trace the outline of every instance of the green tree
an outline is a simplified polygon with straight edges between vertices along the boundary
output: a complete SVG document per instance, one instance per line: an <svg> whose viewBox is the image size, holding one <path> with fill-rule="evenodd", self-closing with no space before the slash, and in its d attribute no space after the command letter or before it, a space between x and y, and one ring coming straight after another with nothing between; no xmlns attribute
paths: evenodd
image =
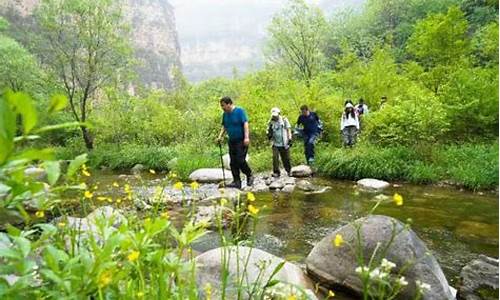
<svg viewBox="0 0 500 300"><path fill-rule="evenodd" d="M7 88L9 88L14 91L31 90L40 78L42 73L35 58L23 47L14 40L0 33L0 61L2 62L0 65L0 90Z"/></svg>
<svg viewBox="0 0 500 300"><path fill-rule="evenodd" d="M422 78L427 87L437 94L441 86L446 82L447 78L458 66L467 62L466 56L469 54L470 49L467 37L467 32L468 24L462 11L457 7L454 6L449 9L447 14L438 14L432 15L421 21L415 25L415 30L408 42L407 47L407 51L414 56L417 61L423 66L425 71Z"/></svg>
<svg viewBox="0 0 500 300"><path fill-rule="evenodd" d="M98 92L121 77L128 68L131 52L127 40L127 27L123 20L119 2L114 0L98 0L94 1L76 0L43 0L36 12L37 20L41 28L40 51L44 61L53 71L57 76L68 98L72 115L77 122L87 122L91 112L92 102L98 98ZM85 144L88 149L93 149L93 137L87 126L80 126Z"/></svg>
<svg viewBox="0 0 500 300"><path fill-rule="evenodd" d="M268 29L270 37L266 54L267 58L272 62L280 62L290 67L309 85L310 81L321 69L324 56L322 50L324 49L326 34L327 24L320 9L313 6L309 6L302 0L291 0L286 8L274 17L271 24Z"/></svg>

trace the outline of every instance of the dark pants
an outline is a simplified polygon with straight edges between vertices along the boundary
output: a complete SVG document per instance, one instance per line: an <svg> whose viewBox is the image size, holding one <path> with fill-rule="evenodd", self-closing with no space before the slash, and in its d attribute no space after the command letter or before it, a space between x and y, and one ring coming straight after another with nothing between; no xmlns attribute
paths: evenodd
<svg viewBox="0 0 500 300"><path fill-rule="evenodd" d="M280 165L279 160L280 156L283 163L283 165L287 173L290 173L291 169L290 158L289 148L272 146L273 154L273 173L276 174L280 174Z"/></svg>
<svg viewBox="0 0 500 300"><path fill-rule="evenodd" d="M343 136L343 140L344 146L353 146L356 142L357 128L354 126L346 126L342 131Z"/></svg>
<svg viewBox="0 0 500 300"><path fill-rule="evenodd" d="M314 151L315 143L318 136L318 134L317 133L311 134L304 133L304 144L306 161L309 163L309 162L314 161L315 152Z"/></svg>
<svg viewBox="0 0 500 300"><path fill-rule="evenodd" d="M251 177L252 172L245 159L248 151L248 146L244 146L243 141L233 142L231 141L227 144L229 145L230 165L233 178L234 182L241 182L240 171L244 173L247 177Z"/></svg>

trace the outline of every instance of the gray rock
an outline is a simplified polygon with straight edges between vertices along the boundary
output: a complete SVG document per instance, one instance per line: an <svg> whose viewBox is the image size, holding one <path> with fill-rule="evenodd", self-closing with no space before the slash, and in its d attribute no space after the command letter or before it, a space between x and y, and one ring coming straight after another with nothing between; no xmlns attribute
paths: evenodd
<svg viewBox="0 0 500 300"><path fill-rule="evenodd" d="M388 182L376 179L368 178L365 179L357 180L357 184L360 188L371 191L377 191L382 190L390 186Z"/></svg>
<svg viewBox="0 0 500 300"><path fill-rule="evenodd" d="M204 169L200 169L196 170L190 174L189 179L192 181L196 181L199 183L217 183L221 181L223 181L224 176L223 175L225 175L226 180L232 180L232 176L231 172L224 172L224 174L221 168L202 168Z"/></svg>
<svg viewBox="0 0 500 300"><path fill-rule="evenodd" d="M283 182L281 180L277 180L273 182L269 185L269 189L272 190L280 190L285 186Z"/></svg>
<svg viewBox="0 0 500 300"><path fill-rule="evenodd" d="M256 184L252 187L252 191L255 192L267 192L269 191L269 187L264 183L258 183L260 184Z"/></svg>
<svg viewBox="0 0 500 300"><path fill-rule="evenodd" d="M491 258L480 254L477 259L471 261L463 268L460 274L460 280L457 299L474 300L482 300L499 299L499 263L498 259Z"/></svg>
<svg viewBox="0 0 500 300"><path fill-rule="evenodd" d="M316 188L312 183L306 180L299 180L296 185L297 189L304 191L314 191Z"/></svg>
<svg viewBox="0 0 500 300"><path fill-rule="evenodd" d="M223 164L225 169L230 170L230 158L229 154L225 154L224 156L223 154ZM245 159L248 163L249 159L250 159L248 153Z"/></svg>
<svg viewBox="0 0 500 300"><path fill-rule="evenodd" d="M47 178L47 173L45 169L37 167L29 167L24 170L24 175L27 177L33 178L34 180L41 181L45 181Z"/></svg>
<svg viewBox="0 0 500 300"><path fill-rule="evenodd" d="M315 186L316 189L312 191L305 192L305 194L319 194L324 193L330 189L331 189L331 187L325 186L321 187L317 186Z"/></svg>
<svg viewBox="0 0 500 300"><path fill-rule="evenodd" d="M134 175L140 175L141 172L145 169L144 165L140 164L137 164L132 167L131 172Z"/></svg>
<svg viewBox="0 0 500 300"><path fill-rule="evenodd" d="M227 228L232 220L232 214L230 210L222 207L218 205L214 205L210 206L199 206L195 215L194 219L196 223L201 222L206 222L209 229L218 229L217 218L222 217L222 223L221 221L222 228Z"/></svg>
<svg viewBox="0 0 500 300"><path fill-rule="evenodd" d="M215 300L220 298L222 283L222 257L225 248L228 275L229 277L227 281L226 294L227 299L237 299L237 287L235 283L239 281L243 278L243 282L248 286L255 284L261 289L271 276L273 271L277 265L284 261L280 258L259 249L240 246L237 251L235 246L218 248L211 250L200 255L195 259L196 265L196 280L199 288L200 298L205 298L205 292L203 288L209 283L212 291L212 296ZM299 267L286 261L283 267L273 278L292 288L292 286L296 286L306 289L313 290L313 286L310 280ZM301 294L300 289L296 288L289 292L297 292L297 299L317 299L311 292L307 293L301 298ZM285 293L287 290L282 286L278 290L272 289L266 292L273 294L280 292ZM246 288L243 292L243 299L249 299ZM239 277L237 271L238 267L240 271Z"/></svg>
<svg viewBox="0 0 500 300"><path fill-rule="evenodd" d="M292 176L297 177L309 177L313 175L313 171L310 166L304 165L301 165L297 166L293 166L291 170Z"/></svg>
<svg viewBox="0 0 500 300"><path fill-rule="evenodd" d="M295 185L285 185L282 189L281 191L285 193L292 193L294 191L295 187Z"/></svg>
<svg viewBox="0 0 500 300"><path fill-rule="evenodd" d="M348 244L355 247L357 240L357 231L355 226L361 226L360 233L362 237L362 244L364 260L369 260L378 244L380 251L386 247L391 239L393 230L399 233L387 250L385 258L397 265L393 270L396 275L402 268L406 268L403 273L409 284L402 292L398 299L412 299L416 291L415 280L430 284L431 289L425 292L422 299L426 300L437 299L454 299L446 279L436 259L432 256L422 240L410 229L403 229L405 225L393 218L384 216L375 215L359 219L338 229L324 238L315 246L306 259L307 269L310 274L331 288L340 285L358 294L362 294L362 283L355 269L359 266L355 252ZM331 241L335 239L336 234L341 234L346 244L335 248ZM377 257L379 261L383 257Z"/></svg>

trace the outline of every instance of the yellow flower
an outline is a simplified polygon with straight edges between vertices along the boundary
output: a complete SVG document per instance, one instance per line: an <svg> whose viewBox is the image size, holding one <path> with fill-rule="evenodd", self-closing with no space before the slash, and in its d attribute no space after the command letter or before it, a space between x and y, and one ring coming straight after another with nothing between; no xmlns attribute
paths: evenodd
<svg viewBox="0 0 500 300"><path fill-rule="evenodd" d="M338 234L336 234L334 241L335 248L336 247L340 247L344 242L342 235Z"/></svg>
<svg viewBox="0 0 500 300"><path fill-rule="evenodd" d="M167 211L164 212L160 214L162 215L159 215L163 218L168 219L169 217L169 215Z"/></svg>
<svg viewBox="0 0 500 300"><path fill-rule="evenodd" d="M106 200L110 203L114 202L113 201L111 197L107 197Z"/></svg>
<svg viewBox="0 0 500 300"><path fill-rule="evenodd" d="M207 283L204 287L205 294L206 296L205 300L211 300L212 291L212 287L210 283Z"/></svg>
<svg viewBox="0 0 500 300"><path fill-rule="evenodd" d="M119 185L116 181L111 184L115 187L119 187Z"/></svg>
<svg viewBox="0 0 500 300"><path fill-rule="evenodd" d="M129 184L125 184L124 186L124 190L126 193L130 193L131 192L131 188Z"/></svg>
<svg viewBox="0 0 500 300"><path fill-rule="evenodd" d="M93 190L97 190L98 189L98 185L96 185L98 184L94 185Z"/></svg>
<svg viewBox="0 0 500 300"><path fill-rule="evenodd" d="M248 204L248 210L250 213L250 214L254 215L254 216L258 214L259 210L259 209L250 204L249 206Z"/></svg>
<svg viewBox="0 0 500 300"><path fill-rule="evenodd" d="M138 251L132 251L127 257L127 259L131 262L132 262L136 261L139 257L140 252Z"/></svg>
<svg viewBox="0 0 500 300"><path fill-rule="evenodd" d="M84 197L89 199L93 197L93 193L87 190L87 191L84 192Z"/></svg>
<svg viewBox="0 0 500 300"><path fill-rule="evenodd" d="M225 206L227 203L228 202L227 199L223 198L220 200L220 205L223 206Z"/></svg>
<svg viewBox="0 0 500 300"><path fill-rule="evenodd" d="M329 290L328 293L328 298L333 298L335 295L335 293L331 290Z"/></svg>
<svg viewBox="0 0 500 300"><path fill-rule="evenodd" d="M393 197L393 199L397 206L399 206L403 205L403 198L400 194L396 193L395 193Z"/></svg>
<svg viewBox="0 0 500 300"><path fill-rule="evenodd" d="M112 282L112 278L111 273L110 271L106 271L102 273L101 274L99 278L99 286L102 288L108 285Z"/></svg>
<svg viewBox="0 0 500 300"><path fill-rule="evenodd" d="M105 201L107 198L103 196L99 196L98 195L97 200L101 201Z"/></svg>
<svg viewBox="0 0 500 300"><path fill-rule="evenodd" d="M182 190L183 188L183 183L181 182L176 182L173 187L175 188L173 189Z"/></svg>
<svg viewBox="0 0 500 300"><path fill-rule="evenodd" d="M142 292L138 292L137 295L137 297L142 298L144 295L144 293Z"/></svg>
<svg viewBox="0 0 500 300"><path fill-rule="evenodd" d="M82 169L82 174L87 177L90 177L91 175L88 171L84 169L83 171Z"/></svg>
<svg viewBox="0 0 500 300"><path fill-rule="evenodd" d="M121 197L120 199L119 197L116 201L117 204L121 203L122 201Z"/></svg>
<svg viewBox="0 0 500 300"><path fill-rule="evenodd" d="M60 222L56 225L61 228L62 228L66 226L66 223L64 222Z"/></svg>
<svg viewBox="0 0 500 300"><path fill-rule="evenodd" d="M293 293L291 296L290 294L287 298L287 300L296 300L297 299L295 295Z"/></svg>
<svg viewBox="0 0 500 300"><path fill-rule="evenodd" d="M253 193L252 192L248 192L247 195L247 200L252 202L255 201L255 197Z"/></svg>
<svg viewBox="0 0 500 300"><path fill-rule="evenodd" d="M44 211L37 211L35 214L36 217L39 218L43 218L45 216Z"/></svg>
<svg viewBox="0 0 500 300"><path fill-rule="evenodd" d="M83 169L81 170L87 170L88 169L86 165L87 164L82 164L81 168Z"/></svg>
<svg viewBox="0 0 500 300"><path fill-rule="evenodd" d="M195 181L193 181L190 185L190 186L193 190L197 190L199 188L199 184Z"/></svg>
<svg viewBox="0 0 500 300"><path fill-rule="evenodd" d="M156 171L154 169L150 169L149 172L152 174L156 174Z"/></svg>

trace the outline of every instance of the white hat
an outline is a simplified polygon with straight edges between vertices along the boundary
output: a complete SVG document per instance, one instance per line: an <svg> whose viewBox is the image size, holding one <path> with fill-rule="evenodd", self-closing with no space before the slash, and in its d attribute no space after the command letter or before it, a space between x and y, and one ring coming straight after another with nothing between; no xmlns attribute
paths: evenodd
<svg viewBox="0 0 500 300"><path fill-rule="evenodd" d="M351 103L347 103L345 106L345 108L353 108L353 105Z"/></svg>
<svg viewBox="0 0 500 300"><path fill-rule="evenodd" d="M279 116L280 112L280 109L276 107L275 107L271 109L271 115L274 116Z"/></svg>

